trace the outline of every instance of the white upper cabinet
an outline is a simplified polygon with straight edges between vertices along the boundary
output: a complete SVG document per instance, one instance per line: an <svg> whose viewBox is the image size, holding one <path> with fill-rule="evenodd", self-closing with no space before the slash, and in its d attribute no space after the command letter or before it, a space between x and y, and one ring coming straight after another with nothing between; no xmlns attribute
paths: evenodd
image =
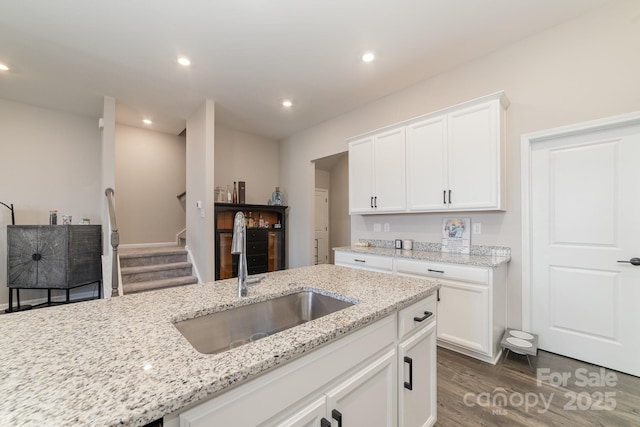
<svg viewBox="0 0 640 427"><path fill-rule="evenodd" d="M409 124L407 128L406 150L407 154L407 206L409 211L429 211L442 209L446 200L444 190L448 188L447 165L447 123L446 116L440 116Z"/></svg>
<svg viewBox="0 0 640 427"><path fill-rule="evenodd" d="M349 144L349 175L350 213L383 213L402 212L406 210L405 183L405 129L400 127L365 138L353 141Z"/></svg>
<svg viewBox="0 0 640 427"><path fill-rule="evenodd" d="M419 117L370 134L350 142L350 213L467 211L486 210L505 210L505 111L510 103L502 91L434 113ZM367 143L371 150L363 149Z"/></svg>

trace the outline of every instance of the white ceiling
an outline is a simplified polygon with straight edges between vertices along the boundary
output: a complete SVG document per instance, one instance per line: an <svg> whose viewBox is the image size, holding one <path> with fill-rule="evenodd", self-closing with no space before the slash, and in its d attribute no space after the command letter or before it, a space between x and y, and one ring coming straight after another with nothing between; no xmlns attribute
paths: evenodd
<svg viewBox="0 0 640 427"><path fill-rule="evenodd" d="M107 95L117 99L117 122L141 127L144 116L155 120L152 129L177 134L183 130L187 119L206 98L216 101L216 120L227 126L276 139L280 139L437 74L584 13L611 0L182 0L112 0L101 2L82 0L5 0L0 9L0 62L11 66L10 72L0 72L0 98L97 117L102 115L102 96ZM374 51L378 58L368 65L359 59L366 49ZM189 56L193 65L186 69L175 62L178 55ZM279 105L283 98L291 98L295 104L289 111Z"/></svg>

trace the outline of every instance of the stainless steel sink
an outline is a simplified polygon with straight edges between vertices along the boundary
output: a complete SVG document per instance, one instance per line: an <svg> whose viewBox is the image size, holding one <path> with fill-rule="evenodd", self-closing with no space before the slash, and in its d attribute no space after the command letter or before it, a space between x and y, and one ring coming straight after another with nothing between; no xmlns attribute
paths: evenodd
<svg viewBox="0 0 640 427"><path fill-rule="evenodd" d="M176 327L197 351L207 354L223 352L230 349L330 314L353 305L353 303L311 291L303 291L296 293L203 316L175 323Z"/></svg>

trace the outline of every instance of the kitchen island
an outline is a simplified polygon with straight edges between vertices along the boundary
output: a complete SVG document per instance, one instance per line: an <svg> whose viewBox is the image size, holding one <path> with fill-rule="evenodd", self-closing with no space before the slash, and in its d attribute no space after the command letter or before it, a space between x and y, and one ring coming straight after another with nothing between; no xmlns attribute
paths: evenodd
<svg viewBox="0 0 640 427"><path fill-rule="evenodd" d="M415 278L397 277L329 265L322 265L269 273L258 285L250 287L250 296L240 300L237 296L237 281L233 279L210 283L4 315L0 317L0 361L0 425L15 426L141 426L221 394L301 357L337 341L433 294L439 286L436 281ZM312 290L358 302L351 307L232 350L216 354L202 354L195 350L174 326L175 322L295 292L303 289Z"/></svg>

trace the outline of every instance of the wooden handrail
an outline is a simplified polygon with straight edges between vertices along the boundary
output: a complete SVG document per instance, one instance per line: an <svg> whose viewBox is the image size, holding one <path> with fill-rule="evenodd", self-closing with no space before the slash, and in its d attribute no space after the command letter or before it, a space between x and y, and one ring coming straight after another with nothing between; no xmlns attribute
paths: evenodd
<svg viewBox="0 0 640 427"><path fill-rule="evenodd" d="M104 191L108 202L109 217L111 229L111 236L110 242L113 250L112 259L112 292L111 296L115 297L119 295L118 290L118 272L117 249L119 245L119 234L116 220L115 209L115 194L113 188L108 188Z"/></svg>

